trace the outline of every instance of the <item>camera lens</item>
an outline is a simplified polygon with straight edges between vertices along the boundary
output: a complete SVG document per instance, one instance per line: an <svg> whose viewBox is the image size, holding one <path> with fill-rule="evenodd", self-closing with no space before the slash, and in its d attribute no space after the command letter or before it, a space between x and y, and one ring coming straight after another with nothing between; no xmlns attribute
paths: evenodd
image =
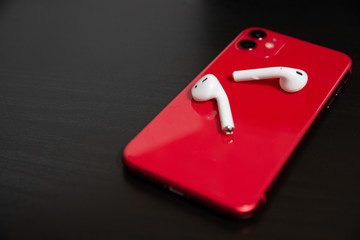
<svg viewBox="0 0 360 240"><path fill-rule="evenodd" d="M250 40L243 40L239 42L239 45L243 48L248 49L252 49L256 47L256 43L254 41Z"/></svg>
<svg viewBox="0 0 360 240"><path fill-rule="evenodd" d="M266 37L266 33L264 31L260 30L252 30L250 33L251 36L255 38L262 38Z"/></svg>

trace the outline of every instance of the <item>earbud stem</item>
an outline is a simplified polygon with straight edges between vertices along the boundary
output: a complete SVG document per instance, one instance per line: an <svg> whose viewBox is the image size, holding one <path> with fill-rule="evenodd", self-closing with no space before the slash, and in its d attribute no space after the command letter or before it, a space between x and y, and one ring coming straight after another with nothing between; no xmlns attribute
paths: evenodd
<svg viewBox="0 0 360 240"><path fill-rule="evenodd" d="M234 80L238 82L242 81L246 81L259 80L273 78L279 78L282 76L284 67L270 67L268 68L263 68L246 70L236 71L233 72L233 76Z"/></svg>
<svg viewBox="0 0 360 240"><path fill-rule="evenodd" d="M234 126L230 105L229 101L223 89L218 90L221 91L223 91L223 93L218 95L223 96L225 96L226 97L216 98L218 106L220 121L222 130L224 134L228 135L233 134Z"/></svg>

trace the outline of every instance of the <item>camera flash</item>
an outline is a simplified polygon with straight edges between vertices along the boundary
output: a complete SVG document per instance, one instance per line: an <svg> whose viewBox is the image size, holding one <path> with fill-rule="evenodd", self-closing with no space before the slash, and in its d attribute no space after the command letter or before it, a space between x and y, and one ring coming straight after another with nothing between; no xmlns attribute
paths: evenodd
<svg viewBox="0 0 360 240"><path fill-rule="evenodd" d="M266 48L270 49L274 48L274 44L271 42L266 42L265 45Z"/></svg>

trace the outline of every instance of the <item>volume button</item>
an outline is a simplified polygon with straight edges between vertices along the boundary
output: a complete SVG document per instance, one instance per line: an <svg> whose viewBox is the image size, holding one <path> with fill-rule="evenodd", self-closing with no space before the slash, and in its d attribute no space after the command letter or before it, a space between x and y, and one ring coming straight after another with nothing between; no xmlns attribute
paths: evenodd
<svg viewBox="0 0 360 240"><path fill-rule="evenodd" d="M172 192L180 196L184 197L186 195L184 193L179 190L169 186L168 189Z"/></svg>
<svg viewBox="0 0 360 240"><path fill-rule="evenodd" d="M338 96L339 93L343 86L342 84L338 89L335 94L335 97Z"/></svg>
<svg viewBox="0 0 360 240"><path fill-rule="evenodd" d="M334 100L335 97L332 97L332 98L327 105L327 107L325 108L329 109L330 107L330 106Z"/></svg>

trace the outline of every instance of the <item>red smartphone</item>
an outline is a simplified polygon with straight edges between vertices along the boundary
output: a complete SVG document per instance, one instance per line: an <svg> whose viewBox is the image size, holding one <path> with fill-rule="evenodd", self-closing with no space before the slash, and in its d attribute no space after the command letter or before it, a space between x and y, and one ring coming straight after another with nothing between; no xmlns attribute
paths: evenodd
<svg viewBox="0 0 360 240"><path fill-rule="evenodd" d="M270 187L309 128L322 109L329 105L351 73L351 59L343 53L261 28L249 28L240 33L213 61L126 146L123 153L123 160L126 167L148 179L159 183L177 194L198 200L223 212L238 217L245 218L253 215L265 201ZM199 102L192 100L191 89L198 80L206 74L212 74L216 76L226 93L230 103L235 126L234 133L230 135L224 135L221 129L216 101ZM273 79L248 82L235 82L231 75L235 71L279 66L301 69L308 74L308 82L304 88L294 93L287 93L280 88L279 79Z"/></svg>

